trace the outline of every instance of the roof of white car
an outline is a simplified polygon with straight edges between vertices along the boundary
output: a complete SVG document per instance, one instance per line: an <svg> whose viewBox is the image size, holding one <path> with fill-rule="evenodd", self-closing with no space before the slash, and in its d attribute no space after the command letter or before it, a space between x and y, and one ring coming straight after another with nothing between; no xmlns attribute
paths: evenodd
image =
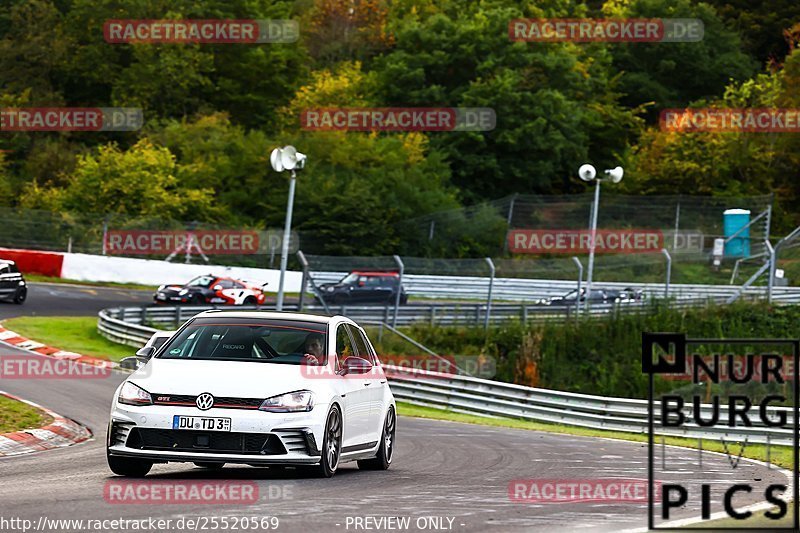
<svg viewBox="0 0 800 533"><path fill-rule="evenodd" d="M329 323L335 319L340 319L345 317L337 316L330 316L302 313L283 312L271 311L259 311L255 310L245 311L234 311L212 310L199 313L196 317L243 318L253 318L311 322L324 323Z"/></svg>

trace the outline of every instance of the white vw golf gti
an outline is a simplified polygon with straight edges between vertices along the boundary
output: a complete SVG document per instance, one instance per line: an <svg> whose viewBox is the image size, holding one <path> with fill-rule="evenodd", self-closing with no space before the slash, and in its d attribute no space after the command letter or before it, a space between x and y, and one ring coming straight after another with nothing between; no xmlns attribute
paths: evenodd
<svg viewBox="0 0 800 533"><path fill-rule="evenodd" d="M200 313L185 324L159 349L143 348L136 355L146 361L115 391L107 440L108 464L115 474L138 477L146 475L154 463L191 462L200 467L221 468L226 462L257 466L299 465L321 476L331 477L342 462L357 461L361 469L388 469L393 457L396 426L396 406L374 349L362 328L347 318L258 311L230 312L213 310Z"/></svg>

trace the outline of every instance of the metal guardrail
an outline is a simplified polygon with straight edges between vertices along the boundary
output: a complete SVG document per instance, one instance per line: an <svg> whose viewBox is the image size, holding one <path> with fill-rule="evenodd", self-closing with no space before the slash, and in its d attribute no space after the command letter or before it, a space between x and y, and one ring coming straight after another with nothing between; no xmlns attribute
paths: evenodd
<svg viewBox="0 0 800 533"><path fill-rule="evenodd" d="M648 428L647 400L606 397L549 390L499 382L467 376L429 372L389 365L385 366L393 393L397 399L416 404L487 416L514 418L595 429L644 434ZM169 308L113 308L100 311L98 321L98 331L111 340L138 347L142 346L159 329L141 324L158 316L167 316ZM685 425L679 428L657 428L656 432L661 435L732 441L781 445L793 445L793 430L762 426L760 420L753 418L753 427L740 427L733 431L724 427L704 427ZM187 308L180 312L186 318L206 308ZM709 418L708 405L701 408L704 420ZM149 316L147 309L160 310L159 315ZM769 412L774 414L787 408L769 408ZM139 319L137 323L128 322L135 317ZM792 421L791 414L787 412L787 420ZM728 411L721 407L722 416Z"/></svg>
<svg viewBox="0 0 800 533"><path fill-rule="evenodd" d="M416 275L405 273L403 279L403 285L409 296L449 299L485 299L491 282L494 301L532 301L566 294L576 288L576 280L557 280L514 278L494 278L492 283L490 277L464 276ZM730 285L671 284L668 293L677 300L717 299L729 298L742 291L740 286ZM641 283L597 282L597 287L622 290L627 288L640 289L649 295L663 295L665 287L663 283ZM774 287L773 292L773 299L800 303L800 287ZM348 274L344 272L312 272L311 276L316 284L337 282ZM750 286L743 292L742 297L767 298L767 286Z"/></svg>
<svg viewBox="0 0 800 533"><path fill-rule="evenodd" d="M377 321L404 326L415 324L428 324L432 326L481 325L501 323L510 320L517 320L526 323L537 323L555 320L563 321L576 318L575 305L533 305L522 303L515 304L505 303L501 304L473 303L456 303L416 303L400 306L396 318L392 306L364 305L327 305L327 309L319 305L305 305L302 312L327 315L339 314L347 316L357 321ZM147 306L112 308L104 310L108 317L131 324L176 327L191 316L202 311L220 308L213 306ZM645 310L664 301L656 299L597 304L581 312L582 316L598 317L616 313L630 313ZM674 308L684 308L725 302L723 297L669 300L669 305ZM273 305L259 307L238 305L237 310L257 309L274 310ZM297 305L284 303L284 311L298 311ZM118 334L120 339L131 333L119 330ZM109 331L115 333L112 325L108 325Z"/></svg>

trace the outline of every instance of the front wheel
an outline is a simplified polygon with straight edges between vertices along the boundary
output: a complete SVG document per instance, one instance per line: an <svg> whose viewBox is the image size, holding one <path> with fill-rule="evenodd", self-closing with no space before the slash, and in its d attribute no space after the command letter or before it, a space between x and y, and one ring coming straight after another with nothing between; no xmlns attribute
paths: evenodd
<svg viewBox="0 0 800 533"><path fill-rule="evenodd" d="M257 305L257 301L255 297L251 296L249 296L244 299L243 304L243 305L248 306L253 306Z"/></svg>
<svg viewBox="0 0 800 533"><path fill-rule="evenodd" d="M145 477L151 469L154 462L132 458L120 457L112 456L107 453L107 458L108 464L113 473L121 476L132 477Z"/></svg>
<svg viewBox="0 0 800 533"><path fill-rule="evenodd" d="M381 437L381 443L376 457L369 459L357 461L359 468L366 470L387 470L392 462L394 448L395 444L396 422L396 417L393 408L389 408Z"/></svg>
<svg viewBox="0 0 800 533"><path fill-rule="evenodd" d="M324 437L321 450L321 457L320 464L311 469L312 473L320 477L330 478L334 475L338 467L341 452L342 434L342 417L338 406L334 405L329 412L326 423Z"/></svg>
<svg viewBox="0 0 800 533"><path fill-rule="evenodd" d="M16 304L21 304L25 302L27 295L27 288L25 287L21 287L14 296L13 301Z"/></svg>

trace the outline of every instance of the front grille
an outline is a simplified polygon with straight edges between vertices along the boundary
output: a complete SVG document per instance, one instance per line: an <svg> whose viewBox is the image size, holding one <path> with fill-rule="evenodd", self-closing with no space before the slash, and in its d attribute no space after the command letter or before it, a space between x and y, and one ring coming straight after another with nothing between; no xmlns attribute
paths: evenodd
<svg viewBox="0 0 800 533"><path fill-rule="evenodd" d="M128 443L128 447L154 451L175 451L217 453L226 453L264 455L281 455L287 453L279 438L272 434L221 432L210 432L183 430L174 430L147 428L133 428Z"/></svg>
<svg viewBox="0 0 800 533"><path fill-rule="evenodd" d="M220 408L243 409L258 409L265 399L261 398L248 398L226 397L214 397L214 408ZM170 405L195 406L196 396L188 395L151 394L154 405Z"/></svg>
<svg viewBox="0 0 800 533"><path fill-rule="evenodd" d="M134 424L115 422L111 425L110 438L110 446L119 445L124 445L128 437L130 431Z"/></svg>

